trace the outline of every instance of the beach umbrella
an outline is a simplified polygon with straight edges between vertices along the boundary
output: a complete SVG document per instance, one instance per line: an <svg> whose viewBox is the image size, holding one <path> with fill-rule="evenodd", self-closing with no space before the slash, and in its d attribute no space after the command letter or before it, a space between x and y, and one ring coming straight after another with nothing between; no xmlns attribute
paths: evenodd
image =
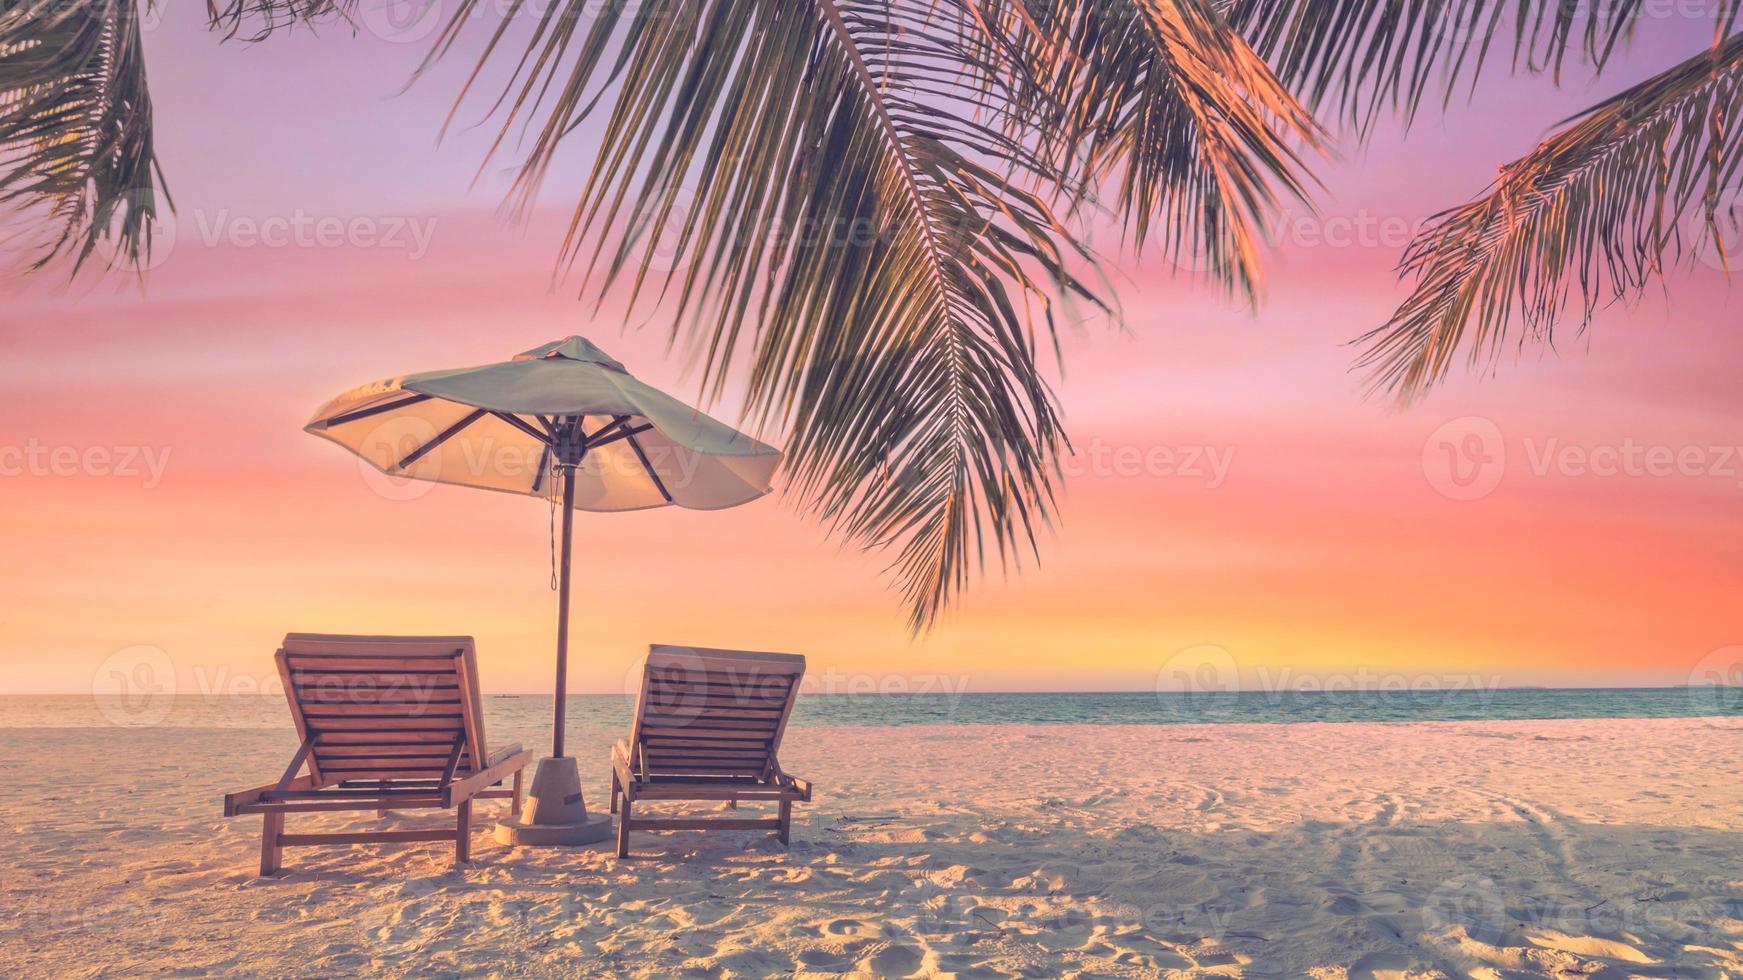
<svg viewBox="0 0 1743 980"><path fill-rule="evenodd" d="M767 494L781 452L712 418L631 376L621 364L583 337L573 336L524 352L507 361L474 367L406 375L354 388L323 404L305 430L345 447L387 475L547 498L562 507L552 759L563 759L573 511L624 511L669 506L713 511L746 503Z"/></svg>

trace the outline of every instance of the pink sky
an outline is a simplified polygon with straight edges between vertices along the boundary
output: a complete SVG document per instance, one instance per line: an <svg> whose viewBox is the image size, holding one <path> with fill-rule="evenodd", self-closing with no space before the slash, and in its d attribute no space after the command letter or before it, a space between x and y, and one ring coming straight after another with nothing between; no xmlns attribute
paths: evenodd
<svg viewBox="0 0 1743 980"><path fill-rule="evenodd" d="M1406 414L1362 397L1346 342L1384 319L1403 294L1390 271L1413 223L1472 194L1559 118L1701 45L1705 27L1650 23L1651 35L1615 76L1557 93L1539 79L1486 84L1475 103L1324 166L1323 220L1293 223L1272 257L1268 298L1257 314L1227 303L1150 256L1116 264L1128 332L1092 324L1070 334L1061 395L1080 458L1071 470L1058 529L1021 577L981 583L931 638L912 644L876 557L844 551L778 498L729 512L579 515L575 690L614 690L649 641L801 651L830 683L1013 689L1150 689L1178 651L1209 643L1225 650L1243 677L1391 675L1514 684L1684 684L1709 652L1736 642L1743 470L1738 338L1724 275L1703 265L1674 274L1670 295L1603 314L1584 338L1568 330L1554 355L1530 351L1481 384L1461 377ZM317 403L359 382L409 371L486 362L573 332L589 336L647 380L689 397L696 380L662 357L662 321L640 332L574 298L577 283L550 292L553 213L522 232L490 217L506 183L497 169L469 190L488 130L434 141L465 59L395 96L424 47L332 32L226 46L200 31L196 6L173 5L147 39L163 159L179 209L174 240L143 292L120 284L12 287L0 312L4 507L0 671L6 690L84 692L104 658L143 644L168 653L185 694L268 674L274 641L286 631L474 633L495 691L546 689L555 599L548 590L548 515L542 502L444 487L378 490L346 454L299 431ZM1507 458L1492 492L1463 501L1437 491L1434 439L1498 438ZM249 238L250 222L271 219L427 230L428 243L272 247ZM1697 461L1675 473L1592 471L1581 454L1658 450ZM560 209L580 183L586 134L543 198ZM102 474L135 451L135 472Z"/></svg>

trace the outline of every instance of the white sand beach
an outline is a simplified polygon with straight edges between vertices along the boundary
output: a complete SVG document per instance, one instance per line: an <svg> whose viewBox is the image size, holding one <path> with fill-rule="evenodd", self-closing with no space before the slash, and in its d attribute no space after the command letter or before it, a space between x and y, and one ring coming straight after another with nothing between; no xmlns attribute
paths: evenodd
<svg viewBox="0 0 1743 980"><path fill-rule="evenodd" d="M446 845L290 849L281 878L256 878L260 818L222 818L221 793L274 778L291 751L287 732L185 729L6 729L0 733L4 831L0 831L0 960L19 976L234 975L760 976L775 975L1494 977L1743 976L1743 726L1734 719L1176 726L964 726L794 729L783 762L819 786L786 851L761 833L637 834L637 859L619 863L604 849L508 851L479 829L472 864L456 871ZM606 747L617 732L585 729L572 735L591 804L604 804ZM389 827L443 822L440 815L389 815ZM293 818L292 829L342 825L340 817Z"/></svg>

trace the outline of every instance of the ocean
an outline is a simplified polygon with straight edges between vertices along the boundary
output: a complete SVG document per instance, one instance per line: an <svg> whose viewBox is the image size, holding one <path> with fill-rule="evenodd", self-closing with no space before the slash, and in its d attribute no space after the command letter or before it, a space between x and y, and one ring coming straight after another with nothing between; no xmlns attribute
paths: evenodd
<svg viewBox="0 0 1743 980"><path fill-rule="evenodd" d="M1245 692L978 693L801 695L791 724L796 727L1025 724L1103 724L1114 725L1429 721L1743 716L1743 687L1696 687L1563 689L1551 688ZM288 724L282 695L244 695L0 696L0 728L147 726L210 728L274 728ZM547 728L553 707L550 695L488 695L487 722L518 730ZM634 702L624 695L581 694L567 698L568 724L577 727L627 727Z"/></svg>

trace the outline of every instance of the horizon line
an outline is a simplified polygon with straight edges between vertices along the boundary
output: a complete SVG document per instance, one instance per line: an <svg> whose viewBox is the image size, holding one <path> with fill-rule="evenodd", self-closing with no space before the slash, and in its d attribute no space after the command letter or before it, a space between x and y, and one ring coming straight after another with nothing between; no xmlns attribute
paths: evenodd
<svg viewBox="0 0 1743 980"><path fill-rule="evenodd" d="M1558 692L1703 690L1714 688L1743 690L1743 684L1708 683L1704 684L1614 685L1544 685L1452 686L1425 688L1372 687L1280 688L1238 688L1216 691L1187 691L1138 689L1047 690L871 691L801 691L806 697L851 697L884 696L943 697L1033 695L1156 695L1300 694L1405 693L1428 694L1466 693L1491 693L1501 691L1551 691ZM0 699L51 697L97 697L93 691L0 692ZM635 697L631 692L587 690L565 692L565 697ZM486 691L484 697L555 697L549 691ZM249 696L191 692L171 694L171 698L200 698ZM282 690L256 690L255 694L277 698L283 694Z"/></svg>

